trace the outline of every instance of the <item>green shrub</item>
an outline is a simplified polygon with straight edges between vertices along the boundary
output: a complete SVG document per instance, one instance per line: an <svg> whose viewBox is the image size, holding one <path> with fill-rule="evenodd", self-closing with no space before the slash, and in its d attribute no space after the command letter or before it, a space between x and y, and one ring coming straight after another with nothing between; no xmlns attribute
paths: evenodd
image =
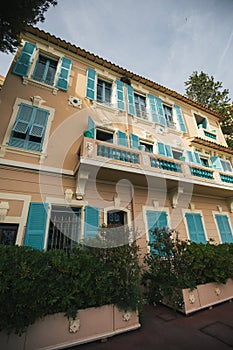
<svg viewBox="0 0 233 350"><path fill-rule="evenodd" d="M147 267L143 274L142 281L146 288L148 295L149 302L156 303L166 301L177 310L182 307L183 300L181 290L187 288L194 289L197 285L212 282L226 283L228 278L233 278L233 244L222 244L216 245L211 242L204 243L199 243L180 241L178 237L178 233L169 229L161 229L163 230L155 229L152 233L153 237L153 241L150 252L145 258L145 263Z"/></svg>
<svg viewBox="0 0 233 350"><path fill-rule="evenodd" d="M60 250L53 250L46 252L34 250L28 247L8 246L0 245L0 329L21 334L26 331L27 327L43 316L63 311L67 317L76 317L77 310L92 307L96 307L107 304L116 304L119 308L136 310L140 303L140 282L138 260L138 249L135 244L112 248L85 248L78 246L72 249L68 254Z"/></svg>

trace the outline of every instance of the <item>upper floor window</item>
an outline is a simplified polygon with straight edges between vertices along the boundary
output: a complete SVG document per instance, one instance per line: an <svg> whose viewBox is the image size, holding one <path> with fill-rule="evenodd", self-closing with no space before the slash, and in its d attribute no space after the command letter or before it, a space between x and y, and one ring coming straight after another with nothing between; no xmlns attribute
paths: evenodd
<svg viewBox="0 0 233 350"><path fill-rule="evenodd" d="M122 226L126 224L126 212L125 212L121 210L111 210L107 212L107 224L113 226Z"/></svg>
<svg viewBox="0 0 233 350"><path fill-rule="evenodd" d="M98 79L97 86L97 101L105 104L109 104L110 106L111 102L112 89L112 85L111 83L101 79Z"/></svg>
<svg viewBox="0 0 233 350"><path fill-rule="evenodd" d="M58 61L45 56L41 54L39 54L32 78L37 81L42 82L49 85L53 85L57 67Z"/></svg>
<svg viewBox="0 0 233 350"><path fill-rule="evenodd" d="M38 151L42 150L43 141L46 127L49 114L49 111L44 109L21 103L17 114L15 122L12 129L9 141L9 145L12 146L29 150Z"/></svg>
<svg viewBox="0 0 233 350"><path fill-rule="evenodd" d="M196 114L194 114L197 127L200 128L202 128L207 129L208 127L207 119L206 118Z"/></svg>
<svg viewBox="0 0 233 350"><path fill-rule="evenodd" d="M96 129L96 139L102 141L113 143L113 133L111 132L100 129Z"/></svg>
<svg viewBox="0 0 233 350"><path fill-rule="evenodd" d="M223 171L230 172L232 172L232 167L230 162L229 161L220 159L221 165L222 165Z"/></svg>
<svg viewBox="0 0 233 350"><path fill-rule="evenodd" d="M146 108L146 98L143 96L135 93L134 96L135 106L136 116L140 118L147 119Z"/></svg>
<svg viewBox="0 0 233 350"><path fill-rule="evenodd" d="M25 42L16 62L13 72L14 73L28 79L29 82L31 78L32 79L41 83L55 87L59 89L67 91L68 89L69 79L72 62L71 60L65 57L58 56L56 57L49 57L46 52L43 53L39 51L35 44L29 42ZM36 61L36 64L32 63Z"/></svg>
<svg viewBox="0 0 233 350"><path fill-rule="evenodd" d="M165 116L167 126L171 128L175 128L175 123L173 117L173 111L171 106L168 106L163 104L163 108Z"/></svg>
<svg viewBox="0 0 233 350"><path fill-rule="evenodd" d="M153 153L153 144L148 142L146 142L139 140L139 149L144 151L146 152Z"/></svg>

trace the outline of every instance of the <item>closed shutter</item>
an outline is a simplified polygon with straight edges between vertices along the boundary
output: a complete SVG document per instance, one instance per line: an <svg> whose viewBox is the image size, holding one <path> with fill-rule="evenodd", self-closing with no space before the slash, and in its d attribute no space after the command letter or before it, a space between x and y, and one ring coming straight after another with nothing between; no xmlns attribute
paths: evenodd
<svg viewBox="0 0 233 350"><path fill-rule="evenodd" d="M95 137L95 124L93 120L89 115L88 118L88 131L90 131L91 135L90 134L90 138L94 139Z"/></svg>
<svg viewBox="0 0 233 350"><path fill-rule="evenodd" d="M116 80L117 98L117 107L118 109L123 111L125 110L124 97L124 83L118 80Z"/></svg>
<svg viewBox="0 0 233 350"><path fill-rule="evenodd" d="M13 72L14 73L18 75L27 77L28 75L29 69L36 49L36 45L28 42L26 42L23 47L20 53L15 66Z"/></svg>
<svg viewBox="0 0 233 350"><path fill-rule="evenodd" d="M187 151L188 159L190 163L198 164L200 165L202 164L201 161L200 157L198 152Z"/></svg>
<svg viewBox="0 0 233 350"><path fill-rule="evenodd" d="M157 211L147 210L146 212L148 229L149 237L149 242L153 244L154 240L153 232L156 227L159 229L162 229L168 226L167 217L167 213L163 211Z"/></svg>
<svg viewBox="0 0 233 350"><path fill-rule="evenodd" d="M42 203L32 202L30 205L27 223L25 236L24 243L25 246L29 246L36 249L41 250L45 249L44 248L44 242L47 218L48 204L44 203Z"/></svg>
<svg viewBox="0 0 233 350"><path fill-rule="evenodd" d="M41 151L43 143L44 135L47 123L49 112L45 110L39 108L34 110L34 119L29 132L29 136L35 137L38 144L35 150ZM28 143L28 149L32 149L32 151L35 147L34 142L29 140Z"/></svg>
<svg viewBox="0 0 233 350"><path fill-rule="evenodd" d="M139 147L139 137L136 135L131 133L130 136L130 144L131 148L138 149Z"/></svg>
<svg viewBox="0 0 233 350"><path fill-rule="evenodd" d="M73 61L67 58L63 57L62 56L61 61L60 71L59 73L57 82L56 87L62 90L63 90L67 91L68 89L69 79L72 62Z"/></svg>
<svg viewBox="0 0 233 350"><path fill-rule="evenodd" d="M184 119L181 108L179 107L181 106L175 105L174 106L176 113L178 122L180 127L180 131L184 132L188 132L187 131Z"/></svg>
<svg viewBox="0 0 233 350"><path fill-rule="evenodd" d="M217 214L215 216L217 222L218 228L221 238L221 242L224 243L233 243L233 239L232 232L230 227L229 220L227 215Z"/></svg>
<svg viewBox="0 0 233 350"><path fill-rule="evenodd" d="M160 142L156 143L158 144L158 154L166 157L173 158L172 150L170 145L167 145L163 143Z"/></svg>
<svg viewBox="0 0 233 350"><path fill-rule="evenodd" d="M190 240L196 243L206 243L206 241L203 224L202 222L202 218L200 214L196 214L186 213L185 215L188 228L188 229Z"/></svg>
<svg viewBox="0 0 233 350"><path fill-rule="evenodd" d="M98 235L99 223L99 207L87 206L85 208L85 215L84 234L84 238L85 240L89 238L94 238Z"/></svg>
<svg viewBox="0 0 233 350"><path fill-rule="evenodd" d="M128 147L128 145L127 134L125 132L119 131L117 133L117 141L118 145Z"/></svg>
<svg viewBox="0 0 233 350"><path fill-rule="evenodd" d="M158 124L160 123L159 118L159 114L157 109L157 105L155 100L155 96L151 94L148 94L149 103L150 111L152 119L153 122Z"/></svg>
<svg viewBox="0 0 233 350"><path fill-rule="evenodd" d="M166 120L163 107L162 100L160 98L156 97L155 96L155 101L159 117L159 121L160 125L164 126L168 125L166 123Z"/></svg>
<svg viewBox="0 0 233 350"><path fill-rule="evenodd" d="M131 85L126 85L127 94L128 108L128 113L131 115L135 115L136 113L135 109L134 92L133 87L129 86Z"/></svg>
<svg viewBox="0 0 233 350"><path fill-rule="evenodd" d="M86 97L92 100L95 100L96 98L96 71L94 69L90 68L88 68L87 71L87 80L86 93Z"/></svg>

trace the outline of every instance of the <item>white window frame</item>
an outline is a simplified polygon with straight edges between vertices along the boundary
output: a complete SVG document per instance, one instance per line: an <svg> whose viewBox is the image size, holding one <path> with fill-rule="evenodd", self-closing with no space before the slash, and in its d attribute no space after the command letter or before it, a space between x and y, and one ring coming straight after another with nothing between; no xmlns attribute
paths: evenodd
<svg viewBox="0 0 233 350"><path fill-rule="evenodd" d="M19 109L19 105L22 103L31 106L37 107L32 101L26 100L17 97L13 107L13 111L3 140L3 145L6 150L9 151L13 151L14 153L27 154L33 155L37 157L42 157L46 156L47 147L48 143L51 126L52 122L54 118L55 109L41 104L40 108L42 108L48 111L49 113L47 124L45 130L45 132L42 147L42 151L38 152L29 150L22 148L18 148L11 146L10 147L7 143L9 142L11 135L12 129L16 120L18 113Z"/></svg>
<svg viewBox="0 0 233 350"><path fill-rule="evenodd" d="M206 242L208 241L207 232L205 225L205 222L203 212L202 210L198 210L194 209L196 210L186 209L182 209L183 221L184 222L187 235L188 240L191 241L188 228L187 221L185 217L186 212L187 213L192 214L200 214L202 219L202 223L203 225L205 238Z"/></svg>
<svg viewBox="0 0 233 350"><path fill-rule="evenodd" d="M217 221L215 216L216 214L219 215L223 215L228 217L228 219L229 225L232 233L233 235L233 232L231 220L228 212L224 211L218 212L220 211L212 211L213 218L215 223L218 236L220 244L221 243L222 243L221 235L218 227Z"/></svg>

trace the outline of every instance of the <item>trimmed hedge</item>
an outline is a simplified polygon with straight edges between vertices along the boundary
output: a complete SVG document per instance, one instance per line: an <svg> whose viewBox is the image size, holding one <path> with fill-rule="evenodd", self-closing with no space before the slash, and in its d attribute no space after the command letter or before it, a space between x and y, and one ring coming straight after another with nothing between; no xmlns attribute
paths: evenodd
<svg viewBox="0 0 233 350"><path fill-rule="evenodd" d="M78 246L72 249L68 254L61 250L52 250L47 252L35 250L28 247L8 246L0 245L0 330L21 334L26 331L27 327L32 324L38 319L50 314L54 314L58 312L64 312L67 317L75 318L78 310L90 307L96 307L108 304L116 304L120 309L131 310L136 310L139 306L141 300L140 293L140 280L138 260L138 248L135 244L112 248L85 248Z"/></svg>

